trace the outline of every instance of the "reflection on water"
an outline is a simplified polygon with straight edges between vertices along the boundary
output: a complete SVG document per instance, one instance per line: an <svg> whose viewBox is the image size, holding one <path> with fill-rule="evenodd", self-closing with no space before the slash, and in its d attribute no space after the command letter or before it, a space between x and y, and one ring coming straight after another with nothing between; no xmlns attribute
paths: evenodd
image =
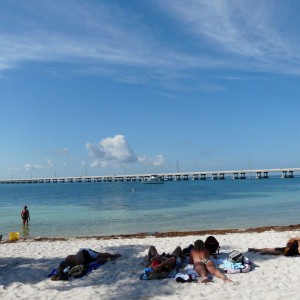
<svg viewBox="0 0 300 300"><path fill-rule="evenodd" d="M22 237L29 237L30 233L30 227L26 225L23 225L20 230L21 236Z"/></svg>

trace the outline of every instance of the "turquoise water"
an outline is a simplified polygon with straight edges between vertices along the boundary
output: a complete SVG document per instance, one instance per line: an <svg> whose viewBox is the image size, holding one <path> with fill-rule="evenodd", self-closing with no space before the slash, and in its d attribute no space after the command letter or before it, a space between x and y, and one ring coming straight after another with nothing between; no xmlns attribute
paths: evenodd
<svg viewBox="0 0 300 300"><path fill-rule="evenodd" d="M273 225L287 225L299 223L300 202L300 178L287 179L275 178L267 179L221 180L187 181L166 182L158 185L146 185L139 182L93 183L11 184L0 184L0 233L5 235L12 231L19 231L20 235L34 237L38 236L57 237L85 236L138 233L143 232L156 232L235 228L243 228ZM29 227L23 227L20 217L20 212L25 204L29 207L31 218Z"/></svg>

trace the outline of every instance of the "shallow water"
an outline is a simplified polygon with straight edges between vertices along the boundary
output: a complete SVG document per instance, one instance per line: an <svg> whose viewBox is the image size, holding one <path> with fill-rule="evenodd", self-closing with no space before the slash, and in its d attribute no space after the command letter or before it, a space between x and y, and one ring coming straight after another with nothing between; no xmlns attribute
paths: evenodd
<svg viewBox="0 0 300 300"><path fill-rule="evenodd" d="M92 183L9 184L0 184L0 233L5 236L8 232L17 231L23 236L35 237L40 236L56 237L105 235L146 232L180 231L214 229L259 227L260 226L298 224L300 207L300 177L291 179L271 178L267 179L223 180L215 180L168 182L156 185L145 185L140 182ZM28 206L31 216L30 226L23 227L20 217L20 212L24 205Z"/></svg>

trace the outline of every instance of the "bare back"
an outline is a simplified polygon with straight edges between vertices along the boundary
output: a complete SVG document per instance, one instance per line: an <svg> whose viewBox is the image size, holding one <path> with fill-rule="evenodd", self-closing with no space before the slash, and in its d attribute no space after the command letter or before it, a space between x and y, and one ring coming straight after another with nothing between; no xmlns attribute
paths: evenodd
<svg viewBox="0 0 300 300"><path fill-rule="evenodd" d="M205 260L208 260L210 257L208 250L205 248L202 249L198 250L192 249L190 253L190 263L194 264L193 263Z"/></svg>

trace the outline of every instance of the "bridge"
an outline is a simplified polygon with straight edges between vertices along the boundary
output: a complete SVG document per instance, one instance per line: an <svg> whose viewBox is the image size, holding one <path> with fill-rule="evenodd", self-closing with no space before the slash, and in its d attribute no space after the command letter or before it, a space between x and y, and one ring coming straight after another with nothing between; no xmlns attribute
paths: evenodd
<svg viewBox="0 0 300 300"><path fill-rule="evenodd" d="M252 178L261 179L268 179L270 174L277 175L283 178L294 178L294 172L300 172L300 168L278 168L276 169L253 169L222 171L203 171L175 173L156 173L156 175L160 176L162 180L168 181L191 180L204 180L208 179L215 180L223 180L227 178L236 179L234 180ZM152 175L150 174L132 174L130 175L120 175L98 176L84 176L70 177L36 178L0 179L0 184L22 184L45 183L62 183L85 182L120 182L141 181L146 179Z"/></svg>

